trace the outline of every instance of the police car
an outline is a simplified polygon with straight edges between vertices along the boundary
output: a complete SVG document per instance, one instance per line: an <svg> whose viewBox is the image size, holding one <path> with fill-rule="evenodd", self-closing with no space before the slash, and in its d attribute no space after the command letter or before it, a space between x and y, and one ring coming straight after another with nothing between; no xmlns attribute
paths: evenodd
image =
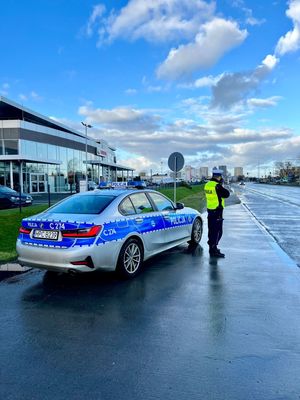
<svg viewBox="0 0 300 400"><path fill-rule="evenodd" d="M135 276L141 268L143 261L156 254L186 242L196 244L200 242L202 234L202 220L200 214L194 209L185 207L182 203L174 203L159 192L152 190L118 190L97 190L81 193L71 196L41 213L37 215L23 219L16 245L19 263L24 266L56 271L69 272L85 272L101 269L116 270L122 277L129 278Z"/></svg>

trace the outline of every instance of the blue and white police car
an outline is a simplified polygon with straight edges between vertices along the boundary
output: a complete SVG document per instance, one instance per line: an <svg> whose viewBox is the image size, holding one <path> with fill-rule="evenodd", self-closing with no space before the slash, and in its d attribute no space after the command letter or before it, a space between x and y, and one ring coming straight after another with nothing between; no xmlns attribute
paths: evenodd
<svg viewBox="0 0 300 400"><path fill-rule="evenodd" d="M96 190L77 194L69 197L37 215L23 219L16 245L19 263L24 266L71 273L92 271L98 269L116 270L122 277L129 278L135 276L141 268L143 261L156 254L186 242L196 244L200 242L202 234L202 220L199 212L180 203L175 204L168 198L155 190Z"/></svg>

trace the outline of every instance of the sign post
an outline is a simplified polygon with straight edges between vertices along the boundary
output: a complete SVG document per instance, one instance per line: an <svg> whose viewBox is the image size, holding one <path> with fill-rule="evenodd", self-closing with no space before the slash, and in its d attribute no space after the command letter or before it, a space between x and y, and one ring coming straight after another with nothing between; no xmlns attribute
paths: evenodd
<svg viewBox="0 0 300 400"><path fill-rule="evenodd" d="M169 168L174 172L174 202L176 205L176 188L177 172L181 170L183 168L184 164L184 158L182 154L178 152L174 152L169 156L168 163Z"/></svg>

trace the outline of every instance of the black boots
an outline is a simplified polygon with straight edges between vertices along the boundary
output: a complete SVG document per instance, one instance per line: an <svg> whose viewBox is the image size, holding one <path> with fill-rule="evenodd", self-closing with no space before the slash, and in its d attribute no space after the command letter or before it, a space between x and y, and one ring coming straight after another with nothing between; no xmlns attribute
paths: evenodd
<svg viewBox="0 0 300 400"><path fill-rule="evenodd" d="M221 252L216 246L212 246L211 248L210 246L209 253L211 257L225 258L225 254L221 253Z"/></svg>

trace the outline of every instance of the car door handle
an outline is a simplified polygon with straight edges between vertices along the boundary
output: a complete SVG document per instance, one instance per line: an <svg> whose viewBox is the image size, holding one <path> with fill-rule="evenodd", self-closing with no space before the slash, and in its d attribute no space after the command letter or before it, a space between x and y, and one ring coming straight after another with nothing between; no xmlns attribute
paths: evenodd
<svg viewBox="0 0 300 400"><path fill-rule="evenodd" d="M138 223L142 223L143 222L143 218L141 217L137 217L136 219L135 217L135 222Z"/></svg>
<svg viewBox="0 0 300 400"><path fill-rule="evenodd" d="M168 221L170 220L170 216L168 215L164 215L164 219Z"/></svg>

